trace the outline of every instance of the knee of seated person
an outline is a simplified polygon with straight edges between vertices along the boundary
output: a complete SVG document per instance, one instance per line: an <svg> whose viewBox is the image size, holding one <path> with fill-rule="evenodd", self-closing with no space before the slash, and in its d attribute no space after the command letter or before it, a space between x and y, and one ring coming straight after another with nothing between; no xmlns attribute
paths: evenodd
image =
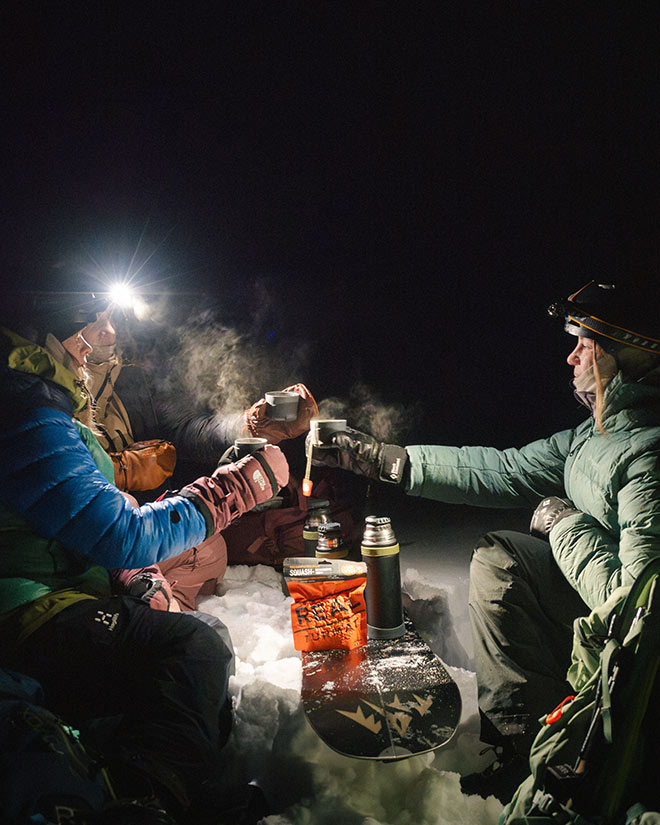
<svg viewBox="0 0 660 825"><path fill-rule="evenodd" d="M484 567L503 567L507 568L517 561L517 556L515 543L512 539L516 534L510 531L492 531L484 535L478 542L473 551L470 564L471 574L479 568Z"/></svg>
<svg viewBox="0 0 660 825"><path fill-rule="evenodd" d="M506 531L489 531L480 538L474 548L473 553L473 557L478 554L486 553L487 554L491 552L494 547L502 547L506 535Z"/></svg>
<svg viewBox="0 0 660 825"><path fill-rule="evenodd" d="M191 663L197 662L208 668L216 666L226 670L233 657L233 652L230 646L225 642L214 628L189 613L168 613L162 614L171 618L168 638L166 639L167 648L162 651L170 658L176 657Z"/></svg>
<svg viewBox="0 0 660 825"><path fill-rule="evenodd" d="M195 623L195 627L192 645L186 648L192 652L198 651L206 658L212 658L224 667L234 660L234 652L231 645L231 639L225 640L214 625L201 620L193 615L182 614L187 621Z"/></svg>

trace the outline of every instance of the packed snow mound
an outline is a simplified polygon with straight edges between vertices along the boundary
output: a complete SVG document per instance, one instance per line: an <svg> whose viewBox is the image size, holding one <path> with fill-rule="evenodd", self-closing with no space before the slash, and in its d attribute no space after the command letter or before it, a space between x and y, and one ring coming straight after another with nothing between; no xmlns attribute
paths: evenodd
<svg viewBox="0 0 660 825"><path fill-rule="evenodd" d="M459 729L451 742L439 751L393 763L372 762L340 756L321 742L306 721L300 700L301 660L293 645L290 615L292 599L283 593L281 575L269 567L229 567L219 594L202 600L200 609L219 618L229 628L235 648L236 672L229 682L235 717L233 732L225 750L227 782L258 782L277 813L262 820L265 825L464 825L495 825L502 807L496 799L462 795L458 775L480 769L490 760L480 754L475 674L446 662L462 694L463 712ZM409 569L404 578L407 602L420 629L438 652L451 628L446 589Z"/></svg>
<svg viewBox="0 0 660 825"><path fill-rule="evenodd" d="M448 665L466 668L471 664L470 658L458 636L452 606L456 601L456 586L452 583L435 583L420 575L416 568L410 567L403 571L402 582L404 607L429 646Z"/></svg>

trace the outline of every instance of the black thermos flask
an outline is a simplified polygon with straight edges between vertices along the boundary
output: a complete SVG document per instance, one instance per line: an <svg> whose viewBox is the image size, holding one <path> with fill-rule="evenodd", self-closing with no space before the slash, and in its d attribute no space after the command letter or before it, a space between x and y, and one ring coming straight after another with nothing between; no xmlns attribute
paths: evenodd
<svg viewBox="0 0 660 825"><path fill-rule="evenodd" d="M310 499L308 506L308 512L306 520L303 527L303 537L305 552L305 556L314 556L316 552L318 540L318 526L322 523L327 523L331 521L330 510L330 502L327 500L318 500Z"/></svg>
<svg viewBox="0 0 660 825"><path fill-rule="evenodd" d="M346 557L348 552L344 544L341 524L337 522L327 522L318 524L318 540L315 555L316 558L336 559Z"/></svg>
<svg viewBox="0 0 660 825"><path fill-rule="evenodd" d="M367 516L361 546L362 559L367 564L367 577L365 594L367 617L367 631L369 639L390 639L402 636L405 631L402 603L399 558L399 545L394 534L389 517Z"/></svg>

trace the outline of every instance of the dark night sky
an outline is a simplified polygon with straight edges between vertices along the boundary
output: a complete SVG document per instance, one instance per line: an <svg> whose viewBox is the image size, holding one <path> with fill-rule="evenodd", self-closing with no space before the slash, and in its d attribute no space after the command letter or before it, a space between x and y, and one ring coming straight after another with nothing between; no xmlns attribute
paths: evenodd
<svg viewBox="0 0 660 825"><path fill-rule="evenodd" d="M340 394L357 378L369 382L384 401L423 404L414 436L441 442L521 443L579 421L563 361L571 343L544 314L546 305L592 278L610 280L638 272L657 301L658 216L658 17L640 12L643 4L470 2L249 2L245 1L100 7L100 3L53 3L4 5L0 22L5 60L2 130L2 261L4 286L50 283L91 263L126 267L134 254L144 280L207 291L217 298L229 323L244 323L260 305L267 317L259 330L310 341L313 360L303 376L317 395Z"/></svg>

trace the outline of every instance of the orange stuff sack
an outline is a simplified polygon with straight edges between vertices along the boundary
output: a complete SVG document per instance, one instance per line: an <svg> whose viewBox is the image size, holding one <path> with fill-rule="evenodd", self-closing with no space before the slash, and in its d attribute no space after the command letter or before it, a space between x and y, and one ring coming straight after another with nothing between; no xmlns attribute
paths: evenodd
<svg viewBox="0 0 660 825"><path fill-rule="evenodd" d="M352 562L341 559L329 560L301 557L284 559L284 571L289 593L294 599L291 609L292 627L295 649L302 651L337 649L354 649L367 643L366 610L364 592L366 581L366 565L361 562Z"/></svg>

